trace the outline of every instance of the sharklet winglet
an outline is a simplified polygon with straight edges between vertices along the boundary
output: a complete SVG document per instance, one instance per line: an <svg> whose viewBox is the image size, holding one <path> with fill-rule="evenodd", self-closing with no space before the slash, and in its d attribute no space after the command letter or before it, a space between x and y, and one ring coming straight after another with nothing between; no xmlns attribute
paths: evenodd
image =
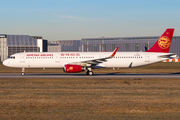
<svg viewBox="0 0 180 120"><path fill-rule="evenodd" d="M119 47L117 47L113 52L111 56L109 57L114 57Z"/></svg>

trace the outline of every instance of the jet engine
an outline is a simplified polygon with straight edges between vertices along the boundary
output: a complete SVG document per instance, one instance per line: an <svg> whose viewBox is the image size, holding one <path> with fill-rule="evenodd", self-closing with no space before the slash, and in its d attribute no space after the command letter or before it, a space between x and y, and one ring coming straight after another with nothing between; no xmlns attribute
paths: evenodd
<svg viewBox="0 0 180 120"><path fill-rule="evenodd" d="M71 73L75 73L85 71L85 67L78 65L70 64L66 64L63 69L65 71L63 72Z"/></svg>

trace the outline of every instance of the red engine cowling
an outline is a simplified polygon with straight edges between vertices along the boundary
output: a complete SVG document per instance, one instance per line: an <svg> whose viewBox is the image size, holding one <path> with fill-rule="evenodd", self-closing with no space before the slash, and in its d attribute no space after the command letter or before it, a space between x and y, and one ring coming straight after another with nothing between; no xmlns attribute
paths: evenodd
<svg viewBox="0 0 180 120"><path fill-rule="evenodd" d="M84 67L79 65L68 64L64 66L64 72L71 73L75 73L84 71L86 69Z"/></svg>

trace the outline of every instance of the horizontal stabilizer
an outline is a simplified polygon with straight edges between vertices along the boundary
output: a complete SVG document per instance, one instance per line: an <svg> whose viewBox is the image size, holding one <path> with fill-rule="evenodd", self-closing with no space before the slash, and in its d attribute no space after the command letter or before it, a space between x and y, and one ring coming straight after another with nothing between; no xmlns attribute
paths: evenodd
<svg viewBox="0 0 180 120"><path fill-rule="evenodd" d="M171 53L173 54L165 55L158 56L159 59L168 58L169 59L178 58L177 54Z"/></svg>

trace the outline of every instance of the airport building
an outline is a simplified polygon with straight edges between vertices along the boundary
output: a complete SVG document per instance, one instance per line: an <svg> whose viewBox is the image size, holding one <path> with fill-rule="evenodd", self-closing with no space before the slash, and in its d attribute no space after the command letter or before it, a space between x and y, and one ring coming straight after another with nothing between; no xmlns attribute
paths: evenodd
<svg viewBox="0 0 180 120"><path fill-rule="evenodd" d="M43 40L43 38L39 36L20 35L12 35L0 34L0 61L2 61L7 58L11 55L15 53L26 52L47 52L47 40Z"/></svg>
<svg viewBox="0 0 180 120"><path fill-rule="evenodd" d="M114 50L117 47L119 47L118 51L125 52L133 52L133 51L137 52L141 51L143 52L147 50L147 49L152 47L157 40L158 40L160 36L151 36L147 37L127 37L109 38L90 38L82 39L81 42L81 47L82 51L97 52L101 51L105 51L109 52ZM172 40L170 51L170 52L175 53L176 53L180 54L180 48L179 50L180 42L180 36L174 36Z"/></svg>
<svg viewBox="0 0 180 120"><path fill-rule="evenodd" d="M81 41L79 40L60 40L56 41L48 41L48 52L70 52L75 51L73 52L77 51L81 51L81 46L80 48Z"/></svg>
<svg viewBox="0 0 180 120"><path fill-rule="evenodd" d="M69 51L90 52L100 52L104 51L111 52L117 47L119 47L118 51L121 52L133 52L133 51L137 52L141 51L143 52L147 50L153 46L155 42L159 39L160 36L149 36L145 37L126 37L108 38L84 38L80 40L76 40L56 41L49 41L48 44L48 52L65 52ZM174 36L172 40L170 51L172 53L177 53L179 56L180 54L180 36Z"/></svg>

